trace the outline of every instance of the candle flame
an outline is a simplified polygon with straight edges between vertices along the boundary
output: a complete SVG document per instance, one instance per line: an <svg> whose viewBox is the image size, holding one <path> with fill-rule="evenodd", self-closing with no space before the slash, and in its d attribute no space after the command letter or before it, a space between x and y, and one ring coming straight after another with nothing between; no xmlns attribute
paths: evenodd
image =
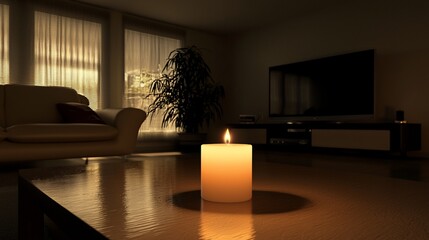
<svg viewBox="0 0 429 240"><path fill-rule="evenodd" d="M224 142L228 144L231 142L231 138L230 134L229 129L227 129L224 137Z"/></svg>

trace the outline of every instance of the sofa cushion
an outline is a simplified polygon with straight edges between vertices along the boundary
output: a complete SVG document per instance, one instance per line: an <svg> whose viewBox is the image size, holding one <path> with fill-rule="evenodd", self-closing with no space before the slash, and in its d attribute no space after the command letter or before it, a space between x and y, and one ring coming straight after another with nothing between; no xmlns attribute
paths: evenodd
<svg viewBox="0 0 429 240"><path fill-rule="evenodd" d="M67 102L69 103L59 103L57 104L57 108L61 115L65 123L92 123L105 124L105 123L96 112L95 112L87 105L79 103L71 102Z"/></svg>
<svg viewBox="0 0 429 240"><path fill-rule="evenodd" d="M41 123L59 123L63 121L56 107L56 104L62 102L78 102L79 98L77 92L72 88L52 86L35 86L29 85L9 84L4 86L4 98L5 110L4 114L6 120L4 126L9 127L18 124Z"/></svg>
<svg viewBox="0 0 429 240"><path fill-rule="evenodd" d="M118 130L116 128L103 124L91 124L78 123L74 124L29 124L15 125L7 128L6 135L7 140L12 142L27 143L46 143L69 142L85 142L110 140L115 138L118 134Z"/></svg>

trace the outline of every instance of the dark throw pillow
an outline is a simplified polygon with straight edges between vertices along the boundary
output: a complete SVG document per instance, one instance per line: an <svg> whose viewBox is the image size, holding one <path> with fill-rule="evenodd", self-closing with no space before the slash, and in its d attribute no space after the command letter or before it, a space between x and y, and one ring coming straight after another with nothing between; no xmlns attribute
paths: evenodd
<svg viewBox="0 0 429 240"><path fill-rule="evenodd" d="M66 102L68 103L59 103L57 104L57 108L64 121L67 123L90 123L105 124L105 123L96 112L93 111L89 106L84 104L71 102Z"/></svg>

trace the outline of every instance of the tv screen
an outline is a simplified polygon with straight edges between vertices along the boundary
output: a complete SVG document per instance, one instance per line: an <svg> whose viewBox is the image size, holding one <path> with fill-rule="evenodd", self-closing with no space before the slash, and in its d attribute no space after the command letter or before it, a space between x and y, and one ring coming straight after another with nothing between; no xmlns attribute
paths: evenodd
<svg viewBox="0 0 429 240"><path fill-rule="evenodd" d="M374 113L374 49L318 59L271 67L269 69L269 113L270 117L286 117L294 119L298 121L303 120L323 120L338 121L347 118L361 118L372 117Z"/></svg>

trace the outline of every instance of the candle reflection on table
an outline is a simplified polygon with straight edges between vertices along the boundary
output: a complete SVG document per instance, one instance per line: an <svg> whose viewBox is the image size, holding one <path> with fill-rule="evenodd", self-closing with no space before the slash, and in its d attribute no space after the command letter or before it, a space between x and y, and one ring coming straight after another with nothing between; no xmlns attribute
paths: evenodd
<svg viewBox="0 0 429 240"><path fill-rule="evenodd" d="M255 239L255 232L253 224L252 209L252 202L250 201L238 203L217 203L204 200L201 200L201 217L199 231L200 239Z"/></svg>

